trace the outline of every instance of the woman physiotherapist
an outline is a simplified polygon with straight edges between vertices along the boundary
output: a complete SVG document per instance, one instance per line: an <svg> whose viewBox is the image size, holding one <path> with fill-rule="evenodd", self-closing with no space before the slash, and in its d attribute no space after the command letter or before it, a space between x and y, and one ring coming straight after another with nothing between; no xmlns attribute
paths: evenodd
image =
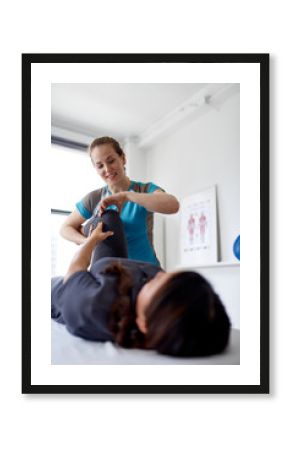
<svg viewBox="0 0 290 450"><path fill-rule="evenodd" d="M128 250L128 258L160 265L153 246L153 212L165 214L172 214L177 212L179 208L178 200L174 196L167 193L160 187L151 182L145 183L130 180L125 171L126 157L124 152L117 141L110 137L102 137L94 140L89 147L90 158L97 172L104 181L106 186L89 193L76 204L76 208L67 218L61 228L61 236L77 244L84 243L88 235L90 222L83 228L83 223L89 219L93 220L97 215L101 214L107 209L118 209L124 227Z"/></svg>

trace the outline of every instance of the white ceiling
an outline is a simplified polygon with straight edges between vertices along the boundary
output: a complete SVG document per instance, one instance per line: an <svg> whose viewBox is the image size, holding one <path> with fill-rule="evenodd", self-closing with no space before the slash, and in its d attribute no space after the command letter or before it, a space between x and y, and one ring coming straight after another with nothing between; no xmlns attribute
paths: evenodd
<svg viewBox="0 0 290 450"><path fill-rule="evenodd" d="M204 88L205 84L101 84L52 84L51 103L52 125L57 127L92 136L109 135L121 140L140 135L187 100Z"/></svg>

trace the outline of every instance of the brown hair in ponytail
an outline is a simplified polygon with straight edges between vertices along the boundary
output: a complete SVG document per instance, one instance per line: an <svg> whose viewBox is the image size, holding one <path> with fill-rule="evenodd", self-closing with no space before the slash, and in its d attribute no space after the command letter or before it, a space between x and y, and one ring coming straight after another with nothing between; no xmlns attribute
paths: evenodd
<svg viewBox="0 0 290 450"><path fill-rule="evenodd" d="M125 154L118 141L111 137L105 136L94 139L88 147L89 154L91 157L92 150L96 147L106 144L110 144L113 148L115 151L120 157L125 156Z"/></svg>
<svg viewBox="0 0 290 450"><path fill-rule="evenodd" d="M119 345L126 348L142 347L143 336L136 326L135 319L136 316L134 307L131 303L130 296L132 289L132 281L130 273L119 263L114 263L105 269L105 273L112 274L118 277L118 296L113 303L110 310L108 321L108 326L114 337L114 341Z"/></svg>

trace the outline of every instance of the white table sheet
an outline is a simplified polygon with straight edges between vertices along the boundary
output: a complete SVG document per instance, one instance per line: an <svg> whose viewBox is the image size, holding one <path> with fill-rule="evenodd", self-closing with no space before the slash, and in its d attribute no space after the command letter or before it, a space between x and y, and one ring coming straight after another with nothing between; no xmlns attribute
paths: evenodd
<svg viewBox="0 0 290 450"><path fill-rule="evenodd" d="M209 357L199 358L174 358L161 355L154 351L130 349L126 349L120 348L110 342L102 343L93 341L89 341L73 335L68 332L65 326L52 320L51 338L51 363L55 365L96 365L100 364L109 365L120 365L118 364L129 365L137 364L144 365L151 365L155 364L160 365L184 364L205 365L236 365L240 363L240 335L239 330L231 329L230 343L226 351L222 354Z"/></svg>

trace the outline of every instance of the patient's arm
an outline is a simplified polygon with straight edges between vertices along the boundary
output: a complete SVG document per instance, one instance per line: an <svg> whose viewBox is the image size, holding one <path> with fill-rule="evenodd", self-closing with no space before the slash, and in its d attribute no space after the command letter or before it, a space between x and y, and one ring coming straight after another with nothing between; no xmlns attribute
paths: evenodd
<svg viewBox="0 0 290 450"><path fill-rule="evenodd" d="M74 256L71 262L63 281L65 283L70 276L79 271L85 271L89 266L91 259L92 253L96 245L100 242L104 240L114 233L110 231L104 232L102 230L102 222L99 222L96 228L92 231L88 238L86 238L84 242L80 248Z"/></svg>

